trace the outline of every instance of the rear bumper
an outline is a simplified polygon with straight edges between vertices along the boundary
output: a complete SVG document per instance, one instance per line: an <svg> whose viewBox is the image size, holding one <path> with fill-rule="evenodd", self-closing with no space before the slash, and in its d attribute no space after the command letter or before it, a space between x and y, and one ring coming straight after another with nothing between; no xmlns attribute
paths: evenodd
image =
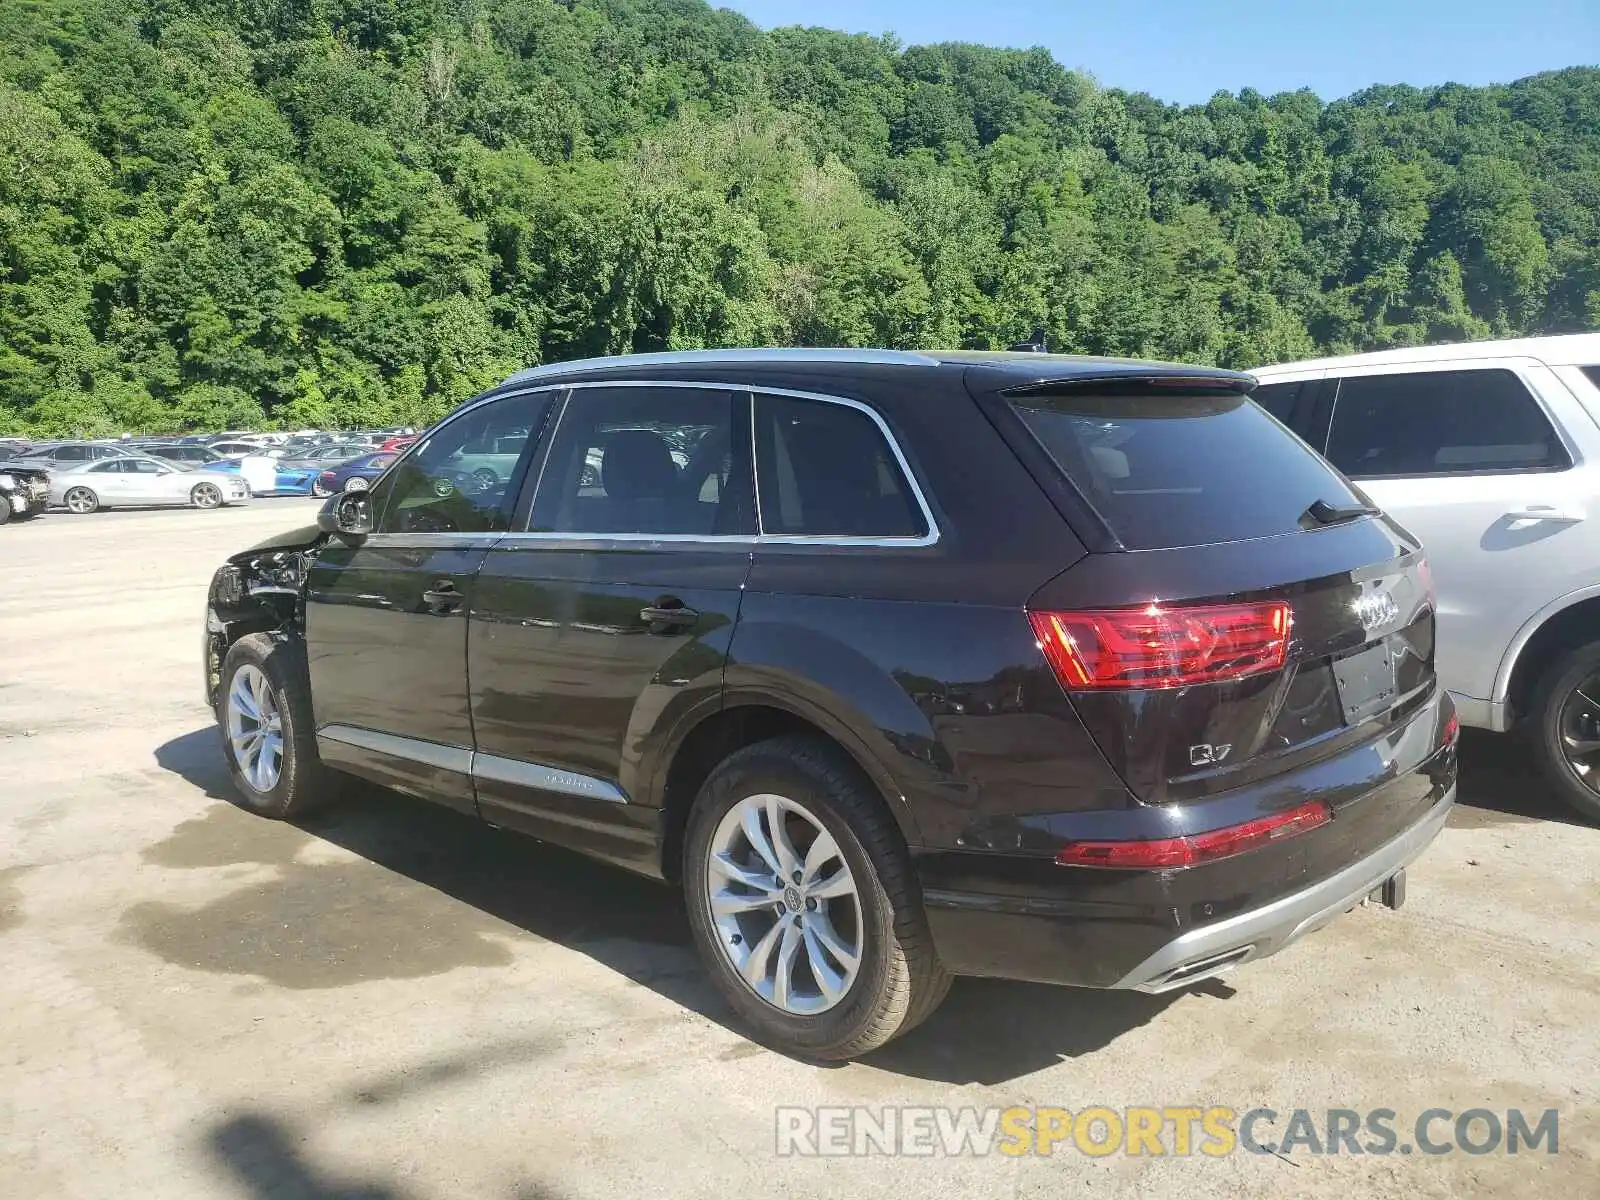
<svg viewBox="0 0 1600 1200"><path fill-rule="evenodd" d="M1419 857L1444 826L1456 795L1454 786L1420 821L1364 859L1314 885L1250 911L1175 937L1141 962L1114 985L1118 988L1160 993L1224 973L1243 962L1269 956L1355 907L1373 890Z"/></svg>
<svg viewBox="0 0 1600 1200"><path fill-rule="evenodd" d="M1442 694L1402 727L1314 766L1200 805L1137 808L1080 814L1044 814L1035 821L1065 837L1148 838L1224 826L1316 796L1329 801L1335 817L1329 824L1268 847L1206 865L1176 870L1100 870L1056 865L1052 849L1018 853L928 850L915 857L933 941L946 967L954 973L1090 987L1163 991L1221 973L1249 959L1267 956L1340 915L1418 856L1444 824L1456 793L1457 749L1445 731L1452 707Z"/></svg>

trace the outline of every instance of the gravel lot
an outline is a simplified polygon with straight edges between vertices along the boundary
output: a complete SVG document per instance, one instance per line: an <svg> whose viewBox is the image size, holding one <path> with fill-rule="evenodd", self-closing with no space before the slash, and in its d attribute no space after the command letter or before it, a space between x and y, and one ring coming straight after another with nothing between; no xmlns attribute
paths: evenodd
<svg viewBox="0 0 1600 1200"><path fill-rule="evenodd" d="M0 1197L527 1199L620 1196L1141 1196L1582 1195L1600 1178L1600 831L1566 821L1503 743L1467 738L1463 808L1415 869L1404 910L1360 909L1280 956L1196 994L1148 998L963 980L931 1024L864 1063L826 1070L778 1057L742 1039L700 975L673 895L653 884L375 790L303 828L261 821L231 807L217 740L200 696L199 638L205 582L224 554L314 515L313 504L285 499L234 510L55 515L0 531ZM1065 1147L1049 1158L776 1158L777 1105L1129 1105L1395 1109L1402 1129L1425 1108L1561 1110L1557 1155L1089 1157Z"/></svg>

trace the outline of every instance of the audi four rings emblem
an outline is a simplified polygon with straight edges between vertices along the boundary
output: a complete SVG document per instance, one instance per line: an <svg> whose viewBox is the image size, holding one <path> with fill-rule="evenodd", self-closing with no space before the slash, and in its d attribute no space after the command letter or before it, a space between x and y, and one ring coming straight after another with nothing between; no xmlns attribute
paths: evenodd
<svg viewBox="0 0 1600 1200"><path fill-rule="evenodd" d="M1398 618L1400 609L1392 594L1386 590L1366 592L1355 600L1353 607L1365 630L1369 632Z"/></svg>

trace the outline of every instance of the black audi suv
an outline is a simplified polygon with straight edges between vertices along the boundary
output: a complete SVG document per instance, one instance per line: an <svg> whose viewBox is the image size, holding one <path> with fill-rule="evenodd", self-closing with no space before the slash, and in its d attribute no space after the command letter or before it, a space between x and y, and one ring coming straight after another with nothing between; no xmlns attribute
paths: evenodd
<svg viewBox="0 0 1600 1200"><path fill-rule="evenodd" d="M243 805L266 816L293 817L331 798L345 773L425 798L679 886L705 966L747 1027L774 1047L825 1059L857 1056L918 1024L960 973L1153 992L1183 987L1271 953L1373 896L1398 907L1406 868L1441 828L1455 795L1457 721L1434 675L1434 595L1422 547L1249 398L1251 377L1212 368L1044 355L800 350L705 352L581 361L520 372L435 425L364 491L331 497L314 525L233 556L211 582L204 640L206 692ZM509 461L492 479L475 468L488 447Z"/></svg>

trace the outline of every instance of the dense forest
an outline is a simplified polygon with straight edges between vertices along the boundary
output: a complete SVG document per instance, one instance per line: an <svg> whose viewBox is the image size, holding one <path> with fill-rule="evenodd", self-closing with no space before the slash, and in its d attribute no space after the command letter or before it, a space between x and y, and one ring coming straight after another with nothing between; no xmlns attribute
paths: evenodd
<svg viewBox="0 0 1600 1200"><path fill-rule="evenodd" d="M1381 86L1328 104L1308 92L1222 94L1191 108L1104 87L1037 50L919 45L800 27L768 31L698 0L0 0L0 433L422 422L518 366L598 353L747 344L997 347L1044 328L1054 349L1249 366L1322 352L1600 326L1600 69L1576 68L1488 88Z"/></svg>

